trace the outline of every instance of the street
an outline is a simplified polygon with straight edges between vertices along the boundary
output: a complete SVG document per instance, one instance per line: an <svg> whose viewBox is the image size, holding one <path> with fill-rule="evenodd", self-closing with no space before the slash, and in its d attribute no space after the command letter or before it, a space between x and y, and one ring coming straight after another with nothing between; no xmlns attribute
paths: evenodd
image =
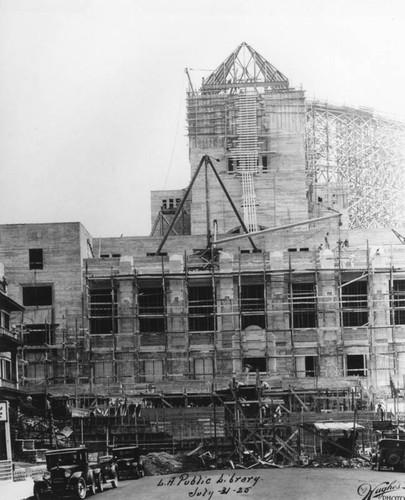
<svg viewBox="0 0 405 500"><path fill-rule="evenodd" d="M114 490L108 485L103 493L96 495L102 500L124 499L129 500L217 500L222 499L226 500L247 499L258 500L265 499L278 500L284 499L315 500L319 499L336 500L370 500L374 499L385 500L405 500L405 474L383 471L379 472L368 469L285 468L286 469L205 471L200 473L187 473L172 475L146 477L142 479L120 481L118 488ZM9 492L5 500L22 500L28 497L15 494Z"/></svg>
<svg viewBox="0 0 405 500"><path fill-rule="evenodd" d="M197 499L204 500L234 500L243 498L280 500L290 499L311 500L317 499L338 500L370 500L374 498L405 500L405 474L386 471L379 472L368 469L354 469L286 468L287 469L253 470L228 470L149 477L136 481L121 481L118 489L103 492L104 499L181 500Z"/></svg>

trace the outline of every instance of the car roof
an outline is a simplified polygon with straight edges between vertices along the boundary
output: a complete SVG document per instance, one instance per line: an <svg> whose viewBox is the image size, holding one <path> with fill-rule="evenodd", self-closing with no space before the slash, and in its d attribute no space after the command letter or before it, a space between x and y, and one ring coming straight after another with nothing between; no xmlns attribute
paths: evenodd
<svg viewBox="0 0 405 500"><path fill-rule="evenodd" d="M112 449L113 451L128 450L138 449L139 447L136 445L132 446L122 447L113 447Z"/></svg>
<svg viewBox="0 0 405 500"><path fill-rule="evenodd" d="M54 450L48 451L44 454L47 455L56 455L83 450L87 451L87 448L79 447L81 448L69 448Z"/></svg>

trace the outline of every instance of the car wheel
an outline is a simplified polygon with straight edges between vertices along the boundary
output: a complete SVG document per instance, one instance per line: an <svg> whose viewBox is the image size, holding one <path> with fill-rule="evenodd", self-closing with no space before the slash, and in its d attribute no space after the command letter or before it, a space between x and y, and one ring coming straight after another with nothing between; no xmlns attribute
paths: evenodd
<svg viewBox="0 0 405 500"><path fill-rule="evenodd" d="M87 492L86 488L86 484L83 478L79 478L76 488L77 497L82 500L84 500L86 497Z"/></svg>
<svg viewBox="0 0 405 500"><path fill-rule="evenodd" d="M97 487L97 491L101 493L102 492L104 491L104 482L102 474L100 473L97 477L96 483Z"/></svg>
<svg viewBox="0 0 405 500"><path fill-rule="evenodd" d="M386 462L389 466L393 467L397 466L400 462L401 461L401 457L399 453L396 451L392 451L386 455Z"/></svg>
<svg viewBox="0 0 405 500"><path fill-rule="evenodd" d="M143 478L145 474L144 469L144 461L142 460L141 459L138 466L139 476L141 478Z"/></svg>
<svg viewBox="0 0 405 500"><path fill-rule="evenodd" d="M118 484L118 475L116 471L114 471L114 476L111 482L112 488L117 488Z"/></svg>
<svg viewBox="0 0 405 500"><path fill-rule="evenodd" d="M34 485L33 495L35 499L36 500L42 500L43 498L43 492L41 488L37 485Z"/></svg>
<svg viewBox="0 0 405 500"><path fill-rule="evenodd" d="M91 495L95 495L96 493L96 484L94 482L90 485L90 489L89 490Z"/></svg>

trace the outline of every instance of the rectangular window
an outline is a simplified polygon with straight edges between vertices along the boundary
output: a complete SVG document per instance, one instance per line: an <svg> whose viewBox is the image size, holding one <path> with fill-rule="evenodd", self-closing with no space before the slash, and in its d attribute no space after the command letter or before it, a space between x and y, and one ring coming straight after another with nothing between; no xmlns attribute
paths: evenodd
<svg viewBox="0 0 405 500"><path fill-rule="evenodd" d="M213 291L211 286L190 286L188 290L189 318L189 331L194 331L198 332L203 331L210 331L214 330L214 304Z"/></svg>
<svg viewBox="0 0 405 500"><path fill-rule="evenodd" d="M43 269L43 250L41 249L29 249L29 268L30 270Z"/></svg>
<svg viewBox="0 0 405 500"><path fill-rule="evenodd" d="M366 356L361 354L357 354L353 355L346 355L346 376L359 376L363 377L367 376Z"/></svg>
<svg viewBox="0 0 405 500"><path fill-rule="evenodd" d="M55 325L49 324L27 324L26 327L26 331L23 336L24 340L24 344L30 346L42 346L45 344L51 345L54 344L55 330Z"/></svg>
<svg viewBox="0 0 405 500"><path fill-rule="evenodd" d="M160 360L146 360L143 362L144 366L144 381L152 383L159 382L163 380L163 362Z"/></svg>
<svg viewBox="0 0 405 500"><path fill-rule="evenodd" d="M162 286L148 286L140 284L138 297L139 315L139 329L140 333L161 333L165 332L164 301L164 292Z"/></svg>
<svg viewBox="0 0 405 500"><path fill-rule="evenodd" d="M254 325L265 329L264 300L264 283L260 284L242 284L241 289L241 328L244 329L250 326Z"/></svg>
<svg viewBox="0 0 405 500"><path fill-rule="evenodd" d="M305 356L305 376L308 377L316 377L317 375L317 357L315 356Z"/></svg>
<svg viewBox="0 0 405 500"><path fill-rule="evenodd" d="M341 289L343 316L343 326L362 326L368 323L367 280L359 280L353 282L343 283Z"/></svg>
<svg viewBox="0 0 405 500"><path fill-rule="evenodd" d="M52 296L52 286L36 285L38 286L24 286L22 291L23 293L23 306L48 306L52 305L53 301Z"/></svg>
<svg viewBox="0 0 405 500"><path fill-rule="evenodd" d="M117 290L110 287L106 288L97 287L89 289L89 316L90 334L105 334L116 333L118 328L117 319Z"/></svg>
<svg viewBox="0 0 405 500"><path fill-rule="evenodd" d="M394 312L394 325L401 325L405 324L405 280L393 280L393 288L391 292L392 301L392 305Z"/></svg>
<svg viewBox="0 0 405 500"><path fill-rule="evenodd" d="M12 370L11 361L10 359L0 358L0 365L1 371L0 375L3 380L12 381Z"/></svg>
<svg viewBox="0 0 405 500"><path fill-rule="evenodd" d="M8 312L4 311L0 311L0 326L6 330L9 330L10 328L10 316Z"/></svg>
<svg viewBox="0 0 405 500"><path fill-rule="evenodd" d="M243 370L245 374L250 373L254 373L258 370L260 372L267 372L266 359L265 357L257 357L255 358L249 357L247 358L243 358Z"/></svg>
<svg viewBox="0 0 405 500"><path fill-rule="evenodd" d="M4 312L4 325L3 325L6 330L10 330L10 315L6 312Z"/></svg>
<svg viewBox="0 0 405 500"><path fill-rule="evenodd" d="M296 356L296 363L297 377L302 378L310 377L314 377L318 376L318 357L314 355L310 355L306 356Z"/></svg>
<svg viewBox="0 0 405 500"><path fill-rule="evenodd" d="M303 283L292 283L291 292L292 290L292 310L293 308L291 327L294 328L313 328L317 326L316 304L315 287L314 283Z"/></svg>
<svg viewBox="0 0 405 500"><path fill-rule="evenodd" d="M194 359L194 371L195 379L200 380L212 379L213 375L213 359L209 358Z"/></svg>

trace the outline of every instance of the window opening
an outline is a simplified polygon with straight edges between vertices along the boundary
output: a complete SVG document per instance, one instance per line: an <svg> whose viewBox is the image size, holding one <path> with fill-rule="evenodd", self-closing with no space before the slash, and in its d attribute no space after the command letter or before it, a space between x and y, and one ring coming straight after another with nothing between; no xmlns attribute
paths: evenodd
<svg viewBox="0 0 405 500"><path fill-rule="evenodd" d="M0 326L6 330L10 330L10 316L8 312L4 311L0 311Z"/></svg>
<svg viewBox="0 0 405 500"><path fill-rule="evenodd" d="M346 361L347 363L347 376L359 376L363 377L367 376L366 358L365 355L359 355L347 355Z"/></svg>
<svg viewBox="0 0 405 500"><path fill-rule="evenodd" d="M29 269L32 270L43 269L43 250L41 249L29 249Z"/></svg>
<svg viewBox="0 0 405 500"><path fill-rule="evenodd" d="M292 291L293 315L291 327L298 328L311 328L316 327L317 323L315 288L314 283L292 283Z"/></svg>
<svg viewBox="0 0 405 500"><path fill-rule="evenodd" d="M190 286L188 290L188 302L189 306L188 310L189 314L189 331L210 331L214 330L214 304L213 291L211 286Z"/></svg>
<svg viewBox="0 0 405 500"><path fill-rule="evenodd" d="M249 373L254 373L258 370L260 372L267 372L266 359L265 357L245 357L247 358L243 358L243 369L246 374Z"/></svg>
<svg viewBox="0 0 405 500"><path fill-rule="evenodd" d="M52 286L43 286L39 285L37 286L24 286L22 291L23 293L23 306L49 306L53 304L52 295Z"/></svg>
<svg viewBox="0 0 405 500"><path fill-rule="evenodd" d="M0 358L0 375L3 380L13 381L12 380L12 369L11 360L9 359L4 358Z"/></svg>
<svg viewBox="0 0 405 500"><path fill-rule="evenodd" d="M139 288L138 302L139 308L139 329L141 333L161 332L165 332L164 303L164 294L162 286L149 287L142 286L142 283Z"/></svg>
<svg viewBox="0 0 405 500"><path fill-rule="evenodd" d="M344 282L341 289L342 293L343 325L344 326L360 326L364 325L368 322L367 297L367 280L359 280L345 285Z"/></svg>
<svg viewBox="0 0 405 500"><path fill-rule="evenodd" d="M55 330L55 325L43 323L44 324L34 324L26 325L26 331L23 336L25 345L34 346L42 346L45 344L51 345L54 344Z"/></svg>
<svg viewBox="0 0 405 500"><path fill-rule="evenodd" d="M117 290L110 287L100 288L95 287L89 290L90 322L90 334L105 334L116 333L118 328L117 321Z"/></svg>
<svg viewBox="0 0 405 500"><path fill-rule="evenodd" d="M315 356L305 356L305 376L308 377L315 377L317 374L317 357Z"/></svg>
<svg viewBox="0 0 405 500"><path fill-rule="evenodd" d="M261 328L265 328L264 301L264 285L263 284L246 284L241 286L241 315L242 321L241 328L244 329L251 325L255 325Z"/></svg>
<svg viewBox="0 0 405 500"><path fill-rule="evenodd" d="M393 280L392 301L392 306L394 310L394 325L401 325L405 324L405 280Z"/></svg>

